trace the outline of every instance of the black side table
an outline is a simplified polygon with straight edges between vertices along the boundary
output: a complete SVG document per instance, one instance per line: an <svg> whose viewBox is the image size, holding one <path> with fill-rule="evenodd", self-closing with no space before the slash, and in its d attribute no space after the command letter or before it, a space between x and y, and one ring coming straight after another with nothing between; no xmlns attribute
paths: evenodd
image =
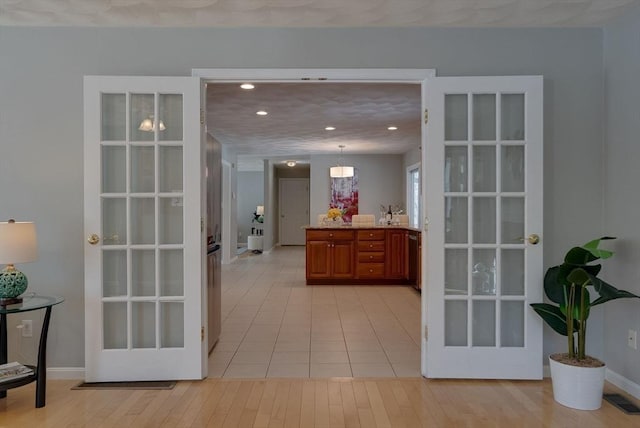
<svg viewBox="0 0 640 428"><path fill-rule="evenodd" d="M46 309L45 315L40 336L37 364L36 366L26 365L34 370L33 374L25 377L0 383L0 399L5 398L7 394L7 390L28 384L35 381L36 383L36 408L40 408L45 406L46 396L46 351L47 339L52 307L64 301L62 297L33 295L29 297L23 297L23 302L4 306L0 306L0 364L7 363L8 354L7 349L7 314L19 313L42 309Z"/></svg>

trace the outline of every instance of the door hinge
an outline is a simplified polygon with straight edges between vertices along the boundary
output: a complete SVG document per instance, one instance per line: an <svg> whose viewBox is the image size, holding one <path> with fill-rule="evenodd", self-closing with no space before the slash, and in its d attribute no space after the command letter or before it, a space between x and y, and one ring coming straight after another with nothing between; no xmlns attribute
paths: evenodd
<svg viewBox="0 0 640 428"><path fill-rule="evenodd" d="M205 330L204 326L201 326L201 340L203 343L205 335Z"/></svg>
<svg viewBox="0 0 640 428"><path fill-rule="evenodd" d="M428 123L429 115L428 109L424 109L424 124L426 125Z"/></svg>
<svg viewBox="0 0 640 428"><path fill-rule="evenodd" d="M428 326L425 325L424 328L424 337L425 341L428 341Z"/></svg>
<svg viewBox="0 0 640 428"><path fill-rule="evenodd" d="M205 122L205 113L204 109L200 109L200 123L202 126Z"/></svg>
<svg viewBox="0 0 640 428"><path fill-rule="evenodd" d="M201 232L204 232L204 218L201 217Z"/></svg>

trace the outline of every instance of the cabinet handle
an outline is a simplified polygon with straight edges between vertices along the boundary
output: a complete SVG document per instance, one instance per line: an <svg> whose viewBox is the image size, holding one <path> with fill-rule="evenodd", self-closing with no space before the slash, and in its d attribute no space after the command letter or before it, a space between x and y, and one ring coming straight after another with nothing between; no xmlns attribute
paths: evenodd
<svg viewBox="0 0 640 428"><path fill-rule="evenodd" d="M369 272L372 273L373 273L373 269L369 269Z"/></svg>
<svg viewBox="0 0 640 428"><path fill-rule="evenodd" d="M333 237L333 234L331 233L328 235L331 237Z"/></svg>
<svg viewBox="0 0 640 428"><path fill-rule="evenodd" d="M369 247L372 248L373 246L371 243Z"/></svg>
<svg viewBox="0 0 640 428"><path fill-rule="evenodd" d="M368 235L371 237L373 237L373 234L371 233Z"/></svg>
<svg viewBox="0 0 640 428"><path fill-rule="evenodd" d="M373 259L373 256L370 256L370 259Z"/></svg>

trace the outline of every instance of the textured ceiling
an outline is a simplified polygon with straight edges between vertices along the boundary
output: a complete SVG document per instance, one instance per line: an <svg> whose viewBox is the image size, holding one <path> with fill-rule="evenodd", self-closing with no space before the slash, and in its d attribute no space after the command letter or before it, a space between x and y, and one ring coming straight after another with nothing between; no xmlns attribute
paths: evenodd
<svg viewBox="0 0 640 428"><path fill-rule="evenodd" d="M622 14L633 4L637 5L640 0L0 0L0 25L69 26L149 26L172 27L341 27L374 26L508 27L555 26L601 26L614 17Z"/></svg>
<svg viewBox="0 0 640 428"><path fill-rule="evenodd" d="M344 154L397 154L404 153L420 145L421 92L419 84L366 84L316 82L312 83L257 83L254 90L242 90L237 83L209 84L207 88L207 130L218 140L239 155L239 163L242 169L259 169L263 157L278 160L293 159L304 162L312 154L338 154L340 144L345 145ZM258 109L268 111L267 116L257 116ZM397 131L387 130L388 126L397 126ZM324 129L328 126L336 127L331 132Z"/></svg>

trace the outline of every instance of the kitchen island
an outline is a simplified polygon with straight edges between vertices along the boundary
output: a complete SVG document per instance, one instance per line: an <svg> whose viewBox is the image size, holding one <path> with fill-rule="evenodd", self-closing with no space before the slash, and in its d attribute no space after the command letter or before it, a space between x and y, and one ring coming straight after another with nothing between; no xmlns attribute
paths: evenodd
<svg viewBox="0 0 640 428"><path fill-rule="evenodd" d="M381 226L359 227L344 226L332 227L320 226L316 227L310 226L306 228L306 285L411 285L420 289L420 230L403 226Z"/></svg>

